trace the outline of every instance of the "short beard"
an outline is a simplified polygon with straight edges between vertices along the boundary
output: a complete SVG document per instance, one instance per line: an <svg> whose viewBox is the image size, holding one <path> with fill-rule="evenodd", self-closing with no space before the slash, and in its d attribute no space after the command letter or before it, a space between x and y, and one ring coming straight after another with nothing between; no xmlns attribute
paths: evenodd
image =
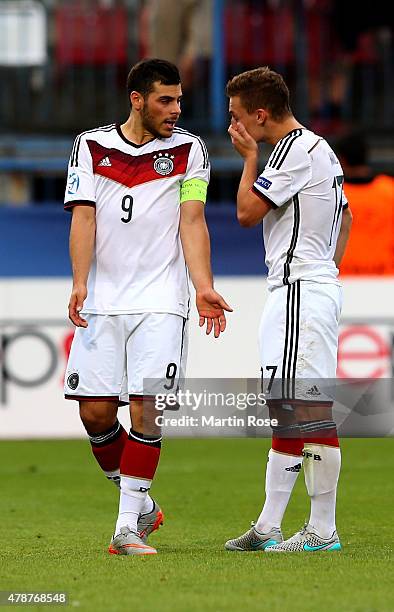
<svg viewBox="0 0 394 612"><path fill-rule="evenodd" d="M152 116L150 114L147 108L143 107L141 115L142 124L145 130L149 131L155 138L161 138L162 136L159 131L158 131L154 125Z"/></svg>

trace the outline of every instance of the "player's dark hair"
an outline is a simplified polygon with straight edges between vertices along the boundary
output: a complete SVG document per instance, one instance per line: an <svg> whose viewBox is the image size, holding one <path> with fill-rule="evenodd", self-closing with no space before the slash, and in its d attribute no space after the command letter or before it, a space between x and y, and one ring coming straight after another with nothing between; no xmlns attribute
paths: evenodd
<svg viewBox="0 0 394 612"><path fill-rule="evenodd" d="M368 164L368 152L366 139L364 134L360 131L356 131L347 134L338 139L335 145L335 151L340 158L350 166L363 166Z"/></svg>
<svg viewBox="0 0 394 612"><path fill-rule="evenodd" d="M279 120L292 114L289 100L290 96L288 88L281 75L271 70L267 65L259 68L247 71L235 76L227 82L226 92L228 97L239 96L243 106L249 114L260 108L268 110L274 120Z"/></svg>
<svg viewBox="0 0 394 612"><path fill-rule="evenodd" d="M164 85L178 85L181 81L178 69L175 65L168 61L156 58L142 60L133 66L130 71L127 78L127 90L129 98L132 91L137 91L145 98L153 91L154 83L159 82Z"/></svg>

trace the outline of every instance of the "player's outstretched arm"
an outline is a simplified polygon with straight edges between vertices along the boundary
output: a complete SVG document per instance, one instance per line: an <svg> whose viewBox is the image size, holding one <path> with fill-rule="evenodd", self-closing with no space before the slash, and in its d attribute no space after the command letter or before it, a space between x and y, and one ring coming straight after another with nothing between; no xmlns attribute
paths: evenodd
<svg viewBox="0 0 394 612"><path fill-rule="evenodd" d="M271 209L270 204L254 194L251 189L257 178L258 160L258 147L256 142L247 131L241 122L238 122L232 119L231 124L228 130L233 146L243 158L244 162L244 166L237 194L237 217L241 226L246 227L251 227L257 225Z"/></svg>
<svg viewBox="0 0 394 612"><path fill-rule="evenodd" d="M210 240L204 214L204 204L199 201L187 201L182 203L181 208L180 233L185 258L196 293L196 304L199 315L199 325L203 326L206 321L206 333L210 334L213 328L216 339L226 329L226 319L224 311L232 312L232 308L226 303L222 296L213 289L213 281L210 263Z"/></svg>
<svg viewBox="0 0 394 612"><path fill-rule="evenodd" d="M90 206L75 205L73 209L70 236L70 256L72 265L73 281L73 286L68 308L69 312L69 317L75 326L80 327L88 327L88 322L79 315L87 295L87 279L93 255L95 240L96 225L95 208Z"/></svg>
<svg viewBox="0 0 394 612"><path fill-rule="evenodd" d="M348 207L343 210L340 231L338 237L336 248L334 256L334 261L338 269L345 252L349 237L353 218L352 213Z"/></svg>

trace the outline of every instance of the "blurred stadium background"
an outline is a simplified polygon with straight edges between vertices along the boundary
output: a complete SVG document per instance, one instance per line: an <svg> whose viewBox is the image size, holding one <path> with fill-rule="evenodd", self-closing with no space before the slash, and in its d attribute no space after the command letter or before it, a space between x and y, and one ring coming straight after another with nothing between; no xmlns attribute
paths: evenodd
<svg viewBox="0 0 394 612"><path fill-rule="evenodd" d="M213 167L207 210L216 285L234 308L226 333L217 341L205 337L192 314L188 373L190 377L258 378L257 328L266 293L264 255L260 228L245 230L236 225L235 200L241 165L226 135L228 116L224 88L228 77L242 70L267 64L284 74L292 90L292 107L298 119L334 143L350 130L362 130L368 145L372 173L387 176L384 202L380 190L352 202L355 238L342 279L345 298L340 336L338 376L346 379L357 377L392 378L394 365L394 36L388 3L378 0L367 6L347 0L0 0L0 477L2 484L0 499L0 589L69 591L71 605L89 610L176 610L224 612L235 610L305 611L323 609L364 612L393 610L392 558L393 440L344 440L338 519L344 552L336 559L322 555L268 559L257 553L241 558L225 552L221 543L245 529L261 504L267 440L166 440L154 489L169 521L152 540L161 553L149 561L113 558L105 554L117 503L115 487L107 485L90 455L87 440L55 440L84 437L75 405L62 399L62 379L74 329L67 321L67 306L71 282L68 248L69 215L64 213L62 203L68 157L76 133L124 119L129 111L124 84L129 67L143 56L160 56L176 62L181 68L185 98L181 125L205 137ZM307 513L304 486L300 478L284 523L287 536L299 528ZM269 152L262 146L261 166Z"/></svg>
<svg viewBox="0 0 394 612"><path fill-rule="evenodd" d="M329 0L178 0L174 2L163 0L1 0L0 9L0 438L81 436L83 432L72 405L62 399L62 377L73 332L65 317L71 278L68 254L69 216L63 212L62 202L67 161L76 133L124 119L129 111L124 82L130 66L144 56L161 56L177 62L182 72L185 97L181 125L204 136L211 156L212 175L207 212L213 247L213 265L218 287L235 309L224 337L217 342L204 338L193 317L188 374L193 377L257 377L259 372L256 331L265 296L265 267L260 228L247 231L236 226L235 197L242 163L232 149L226 131L228 116L224 88L228 77L245 69L267 64L284 74L292 90L292 105L297 118L333 143L350 129L363 130L367 140L373 173L394 175L394 39L388 4L376 0L368 12L360 10L356 2ZM388 263L383 274L356 266L342 277L345 293L338 375L344 377L364 376L391 377L393 372L394 320L392 309L394 289L394 178L391 204L377 227L372 218L363 219L363 231L374 228L367 255L372 259L379 254ZM262 166L269 151L262 147ZM354 232L362 226L356 219ZM378 211L380 201L372 202Z"/></svg>

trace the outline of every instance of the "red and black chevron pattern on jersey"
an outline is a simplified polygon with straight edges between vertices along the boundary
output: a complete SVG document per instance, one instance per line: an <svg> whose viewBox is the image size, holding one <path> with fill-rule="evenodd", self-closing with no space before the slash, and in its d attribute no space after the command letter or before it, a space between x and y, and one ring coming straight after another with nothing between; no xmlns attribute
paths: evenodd
<svg viewBox="0 0 394 612"><path fill-rule="evenodd" d="M124 185L130 188L154 180L173 177L185 173L187 168L189 154L192 144L187 143L171 148L157 150L146 154L138 155L132 155L113 148L107 148L92 140L86 140L93 160L93 172ZM164 175L156 171L154 167L155 161L159 158L171 160L173 167L169 173Z"/></svg>

